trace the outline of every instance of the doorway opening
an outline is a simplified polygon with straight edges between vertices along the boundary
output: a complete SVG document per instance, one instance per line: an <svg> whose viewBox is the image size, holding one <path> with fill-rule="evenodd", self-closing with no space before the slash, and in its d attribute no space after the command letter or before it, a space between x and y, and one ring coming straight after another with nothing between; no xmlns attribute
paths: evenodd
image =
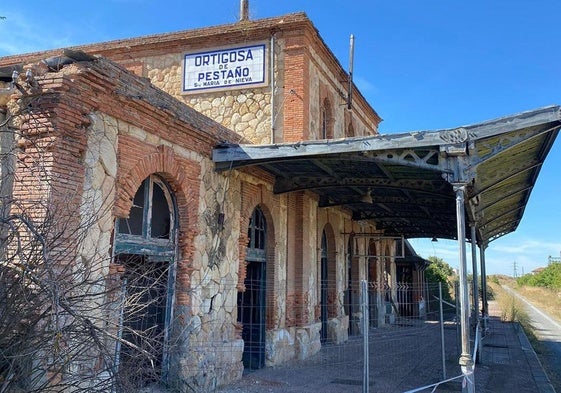
<svg viewBox="0 0 561 393"><path fill-rule="evenodd" d="M262 210L258 206L253 212L249 223L248 232L249 243L246 252L246 276L244 281L245 291L238 293L238 321L242 326L242 338L244 342L243 363L245 368L251 370L262 368L265 364L266 292L266 279L267 223Z"/></svg>
<svg viewBox="0 0 561 393"><path fill-rule="evenodd" d="M173 292L175 279L176 239L177 210L172 193L164 180L155 175L151 175L142 182L133 199L133 203L128 218L117 218L114 248L114 263L120 266L121 275L120 308L118 339L116 345L116 360L120 384L125 389L137 389L166 380L169 363L169 333L171 326L174 299Z"/></svg>
<svg viewBox="0 0 561 393"><path fill-rule="evenodd" d="M321 322L320 339L321 344L327 342L328 333L327 335L328 327L328 301L329 287L328 260L327 237L325 230L322 233L321 245L320 268L320 318Z"/></svg>

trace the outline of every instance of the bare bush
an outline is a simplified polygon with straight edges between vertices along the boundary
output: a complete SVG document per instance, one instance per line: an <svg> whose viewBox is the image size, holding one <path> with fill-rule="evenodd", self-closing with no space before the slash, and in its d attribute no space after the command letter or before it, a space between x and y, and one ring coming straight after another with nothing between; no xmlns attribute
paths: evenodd
<svg viewBox="0 0 561 393"><path fill-rule="evenodd" d="M57 392L104 391L133 392L162 380L163 347L165 332L158 318L166 313L157 312L167 303L167 288L162 288L161 277L168 274L169 263L146 263L146 257L139 255L113 255L110 248L96 250L96 221L102 216L111 217L108 201L93 202L83 198L84 193L65 194L63 190L58 190L52 179L49 166L52 161L42 143L48 135L29 138L16 134L16 128L7 129L5 120L0 129L13 143L4 143L1 150L0 241L0 392ZM17 139L24 149L16 150L15 143Z"/></svg>

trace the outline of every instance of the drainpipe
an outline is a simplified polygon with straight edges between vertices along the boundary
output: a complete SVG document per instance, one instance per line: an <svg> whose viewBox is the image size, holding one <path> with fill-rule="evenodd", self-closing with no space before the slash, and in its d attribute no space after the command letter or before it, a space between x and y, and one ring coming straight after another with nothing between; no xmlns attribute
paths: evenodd
<svg viewBox="0 0 561 393"><path fill-rule="evenodd" d="M460 307L461 347L461 353L459 361L464 378L464 382L461 387L463 393L475 393L474 376L474 364L470 353L469 328L469 296L467 278L466 248L464 199L466 188L466 184L454 184L454 190L456 198L457 237L458 239L460 267L459 269L460 289L459 287Z"/></svg>

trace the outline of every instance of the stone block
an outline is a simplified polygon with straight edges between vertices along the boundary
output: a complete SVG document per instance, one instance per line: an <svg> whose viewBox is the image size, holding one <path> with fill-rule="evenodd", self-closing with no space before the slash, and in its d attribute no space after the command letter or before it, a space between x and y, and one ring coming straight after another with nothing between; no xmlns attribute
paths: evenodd
<svg viewBox="0 0 561 393"><path fill-rule="evenodd" d="M321 327L321 323L315 323L302 327L296 328L296 347L295 345L296 357L299 359L305 359L316 353L321 349L320 334Z"/></svg>
<svg viewBox="0 0 561 393"><path fill-rule="evenodd" d="M267 366L272 366L284 363L295 358L295 342L294 331L291 331L284 329L267 331L266 342L266 360Z"/></svg>
<svg viewBox="0 0 561 393"><path fill-rule="evenodd" d="M329 343L340 344L348 340L348 330L349 322L348 315L340 318L334 318L329 320L327 326L328 333L327 334Z"/></svg>

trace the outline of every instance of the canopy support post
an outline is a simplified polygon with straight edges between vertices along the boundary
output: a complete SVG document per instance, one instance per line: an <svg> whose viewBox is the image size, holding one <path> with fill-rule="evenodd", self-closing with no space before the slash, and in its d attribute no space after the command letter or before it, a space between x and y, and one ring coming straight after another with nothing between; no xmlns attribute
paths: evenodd
<svg viewBox="0 0 561 393"><path fill-rule="evenodd" d="M481 272L482 300L481 298L482 303L482 307L481 311L483 320L483 329L484 335L487 331L488 313L487 288L486 264L485 257L485 253L486 245L485 243L480 245L480 260Z"/></svg>
<svg viewBox="0 0 561 393"><path fill-rule="evenodd" d="M473 322L475 326L479 318L479 282L477 262L477 253L476 230L476 226L473 222L471 225L470 223L471 237L471 244L472 264L473 286L473 298L472 302L473 310Z"/></svg>
<svg viewBox="0 0 561 393"><path fill-rule="evenodd" d="M459 276L460 284L459 288L460 296L460 315L461 337L461 353L459 361L464 378L462 389L463 393L475 393L474 374L474 363L470 354L469 325L469 295L467 277L467 268L465 224L464 195L466 191L466 184L454 184L454 190L456 197L456 208L457 228L460 266L459 267Z"/></svg>

